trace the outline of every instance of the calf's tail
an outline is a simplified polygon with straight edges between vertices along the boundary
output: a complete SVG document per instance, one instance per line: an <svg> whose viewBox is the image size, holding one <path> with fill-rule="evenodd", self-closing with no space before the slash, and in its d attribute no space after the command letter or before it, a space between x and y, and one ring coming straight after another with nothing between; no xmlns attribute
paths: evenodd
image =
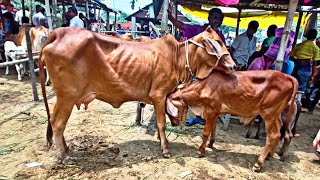
<svg viewBox="0 0 320 180"><path fill-rule="evenodd" d="M47 132L46 136L47 140L47 145L48 149L50 149L52 145L52 138L53 134L52 127L50 121L50 110L48 104L45 87L45 74L44 69L45 63L43 57L43 51L46 46L51 43L56 39L56 35L53 31L48 37L43 46L40 52L39 58L38 61L39 73L41 88L44 102L47 114L48 120Z"/></svg>

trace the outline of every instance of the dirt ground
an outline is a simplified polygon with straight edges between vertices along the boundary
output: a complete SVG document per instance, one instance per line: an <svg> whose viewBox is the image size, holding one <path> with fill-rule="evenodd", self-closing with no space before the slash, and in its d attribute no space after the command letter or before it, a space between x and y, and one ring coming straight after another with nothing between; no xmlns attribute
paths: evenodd
<svg viewBox="0 0 320 180"><path fill-rule="evenodd" d="M4 76L1 70L0 82L0 179L320 179L320 165L319 158L315 155L312 146L313 137L320 128L320 112L318 108L313 115L307 114L302 114L299 121L298 127L301 137L293 140L287 158L284 162L279 160L280 156L276 155L265 163L261 173L252 172L251 169L263 147L265 139L245 139L245 126L239 125L235 119L226 131L222 131L222 123L218 123L217 140L213 150L207 148L206 157L198 159L195 154L197 148L201 143L202 125L187 127L182 124L177 127L172 128L167 120L167 134L173 156L170 160L162 157L154 125L154 121L152 117L153 107L148 105L144 109L142 127L136 127L134 123L136 115L136 102L124 103L119 109L114 109L109 104L96 100L91 103L87 111L74 109L66 127L65 133L66 141L70 148L70 160L64 165L57 163L57 152L54 148L47 152L45 147L46 143L45 137L47 122L45 108L42 101L33 103L32 88L28 78L21 82L17 81L17 76ZM51 110L55 100L52 88L46 87ZM27 167L26 164L36 162L42 164L35 167ZM41 90L38 83L38 93ZM41 92L39 96L42 100Z"/></svg>

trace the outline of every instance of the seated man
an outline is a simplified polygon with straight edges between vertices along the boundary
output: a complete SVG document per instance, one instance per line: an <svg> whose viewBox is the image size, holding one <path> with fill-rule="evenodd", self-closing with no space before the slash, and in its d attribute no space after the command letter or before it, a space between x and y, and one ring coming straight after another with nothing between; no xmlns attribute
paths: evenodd
<svg viewBox="0 0 320 180"><path fill-rule="evenodd" d="M248 61L250 56L256 51L256 47L257 39L254 35L257 31L259 24L257 21L251 21L249 24L246 32L239 35L235 38L231 46L230 53L234 60L238 66L238 70L245 70L247 67Z"/></svg>

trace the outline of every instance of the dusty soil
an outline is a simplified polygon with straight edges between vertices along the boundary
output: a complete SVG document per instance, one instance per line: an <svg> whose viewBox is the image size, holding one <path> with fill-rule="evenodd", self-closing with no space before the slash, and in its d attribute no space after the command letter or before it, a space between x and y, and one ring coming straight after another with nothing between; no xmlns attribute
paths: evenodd
<svg viewBox="0 0 320 180"><path fill-rule="evenodd" d="M67 164L63 165L58 163L56 158L57 152L54 148L47 152L45 147L46 143L45 137L47 121L44 105L41 101L33 103L32 88L28 78L21 82L17 81L17 76L4 76L1 70L0 82L0 179L146 179L320 179L320 164L319 159L314 153L312 146L312 138L320 127L320 115L319 108L313 115L307 114L301 114L298 129L302 136L293 140L286 160L282 163L277 155L266 162L261 173L253 173L251 169L263 147L265 139L245 139L245 127L238 124L235 119L227 131L222 131L222 123L218 123L217 138L214 150L207 149L206 157L198 159L195 155L196 148L201 144L202 125L197 125L187 128L183 124L175 128L171 127L168 121L167 133L173 158L167 159L162 157L154 125L154 118L152 118L153 107L149 105L144 108L142 127L136 127L134 123L136 114L136 102L124 103L118 110L103 102L95 100L89 106L88 111L74 109L66 127L65 134L66 140L70 148L70 158ZM47 87L50 109L54 107L55 98L51 87ZM39 162L40 166L29 168L25 165L32 162Z"/></svg>

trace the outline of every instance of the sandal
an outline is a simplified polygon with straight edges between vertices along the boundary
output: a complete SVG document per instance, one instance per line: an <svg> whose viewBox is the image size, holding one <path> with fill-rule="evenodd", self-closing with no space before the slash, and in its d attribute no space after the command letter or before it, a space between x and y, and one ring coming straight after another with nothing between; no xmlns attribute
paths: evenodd
<svg viewBox="0 0 320 180"><path fill-rule="evenodd" d="M302 135L298 133L297 133L293 135L293 138L298 138Z"/></svg>

